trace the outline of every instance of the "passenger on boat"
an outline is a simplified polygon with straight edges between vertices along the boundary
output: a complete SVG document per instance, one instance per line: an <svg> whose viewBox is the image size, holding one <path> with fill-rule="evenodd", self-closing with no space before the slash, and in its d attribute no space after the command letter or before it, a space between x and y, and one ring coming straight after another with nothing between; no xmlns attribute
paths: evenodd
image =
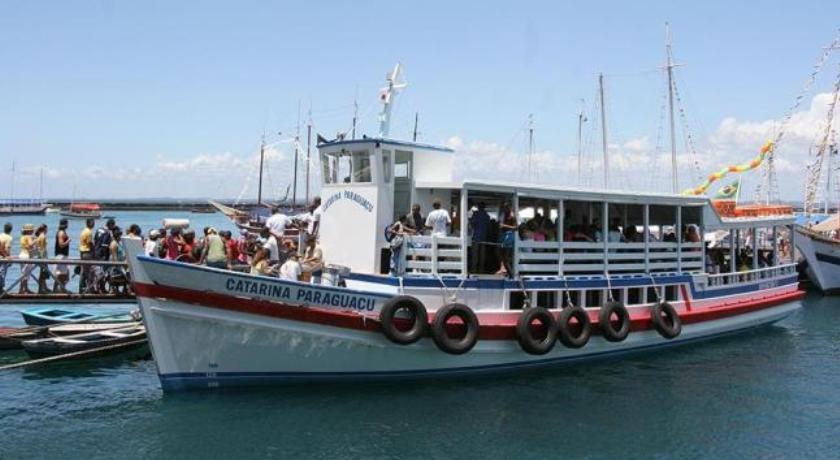
<svg viewBox="0 0 840 460"><path fill-rule="evenodd" d="M616 218L612 220L612 222L608 228L607 241L610 242L624 242L624 236L621 230L620 225L620 220Z"/></svg>
<svg viewBox="0 0 840 460"><path fill-rule="evenodd" d="M321 203L321 198L316 196L308 207L307 213L300 216L298 220L305 226L306 235L318 236L321 216L322 212Z"/></svg>
<svg viewBox="0 0 840 460"><path fill-rule="evenodd" d="M589 236L581 225L572 225L570 229L571 231L571 242L594 242L594 239Z"/></svg>
<svg viewBox="0 0 840 460"><path fill-rule="evenodd" d="M96 230L94 238L94 247L93 247L95 259L106 261L110 259L109 249L112 238L112 231L116 224L114 219L108 219L105 224L105 225Z"/></svg>
<svg viewBox="0 0 840 460"><path fill-rule="evenodd" d="M253 256L255 252L254 244L255 240L255 235L249 232L245 228L240 231L240 236L236 242L237 246L237 262L241 264L249 264L249 255Z"/></svg>
<svg viewBox="0 0 840 460"><path fill-rule="evenodd" d="M635 225L628 225L624 230L624 241L631 243L635 243L644 242L644 235L638 232Z"/></svg>
<svg viewBox="0 0 840 460"><path fill-rule="evenodd" d="M131 224L128 229L124 237L125 238L129 239L142 240L142 231L141 227L137 224Z"/></svg>
<svg viewBox="0 0 840 460"><path fill-rule="evenodd" d="M67 234L68 221L66 218L62 218L59 223L58 229L55 236L54 249L55 260L63 260L69 257L70 238ZM54 268L55 280L53 287L53 292L58 293L67 293L66 286L69 280L69 270L67 265L61 264L56 264Z"/></svg>
<svg viewBox="0 0 840 460"><path fill-rule="evenodd" d="M406 236L415 234L414 230L408 226L408 215L402 215L385 230L385 237L390 247L390 270L389 272L391 276L403 276L405 269L402 263L402 252L406 246Z"/></svg>
<svg viewBox="0 0 840 460"><path fill-rule="evenodd" d="M95 226L95 221L92 217L85 220L85 228L80 232L79 250L80 260L93 260L94 256L93 251L93 229ZM90 265L82 265L80 268L79 293L83 293L87 292L89 286L91 286L92 269Z"/></svg>
<svg viewBox="0 0 840 460"><path fill-rule="evenodd" d="M144 255L151 257L158 257L158 244L160 237L160 232L156 229L150 231L148 239L144 242Z"/></svg>
<svg viewBox="0 0 840 460"><path fill-rule="evenodd" d="M269 251L269 262L272 264L276 264L280 262L280 252L278 240L279 239L272 231L266 228L261 231L261 236L264 240L262 247Z"/></svg>
<svg viewBox="0 0 840 460"><path fill-rule="evenodd" d="M197 260L193 250L195 246L195 233L192 229L188 229L183 232L183 244L180 245L180 253L178 257L178 261L189 263L195 263Z"/></svg>
<svg viewBox="0 0 840 460"><path fill-rule="evenodd" d="M295 252L290 255L280 267L279 272L279 278L282 279L292 281L299 281L302 274L302 267L299 259L299 255Z"/></svg>
<svg viewBox="0 0 840 460"><path fill-rule="evenodd" d="M310 274L310 282L313 284L321 284L321 279L323 267L323 254L321 249L317 242L317 237L314 235L308 235L306 242L306 246L301 263L302 271Z"/></svg>
<svg viewBox="0 0 840 460"><path fill-rule="evenodd" d="M441 202L439 199L435 199L432 206L433 210L428 215L425 222L425 228L430 229L433 236L445 237L448 233L449 226L452 222L448 211L441 207Z"/></svg>
<svg viewBox="0 0 840 460"><path fill-rule="evenodd" d="M233 240L232 233L228 230L223 230L219 232L219 234L225 246L226 262L227 269L233 269L233 266L238 263L239 255L239 245L237 241Z"/></svg>
<svg viewBox="0 0 840 460"><path fill-rule="evenodd" d="M228 267L228 257L225 243L215 228L209 227L200 259L200 263L205 264L209 267L224 269Z"/></svg>
<svg viewBox="0 0 840 460"><path fill-rule="evenodd" d="M406 226L414 231L415 233L419 235L423 234L424 229L426 220L423 216L421 212L421 207L418 203L414 203L411 208L411 212L407 216L407 221Z"/></svg>
<svg viewBox="0 0 840 460"><path fill-rule="evenodd" d="M470 267L470 271L474 273L482 273L486 268L488 233L491 221L490 215L486 212L486 204L483 202L479 202L476 209L469 218L469 223L472 234L472 255Z"/></svg>
<svg viewBox="0 0 840 460"><path fill-rule="evenodd" d="M2 234L0 234L0 260L12 257L12 242L13 238L11 234L13 230L13 226L10 222L4 223L4 229ZM5 293L5 279L9 265L5 263L0 262L0 294Z"/></svg>
<svg viewBox="0 0 840 460"><path fill-rule="evenodd" d="M269 263L269 251L265 248L261 248L256 251L251 266L250 274L255 275L264 275L266 276L271 274L272 269Z"/></svg>
<svg viewBox="0 0 840 460"><path fill-rule="evenodd" d="M293 223L293 220L285 214L279 212L275 212L265 221L265 228L269 230L270 234L274 235L278 240L282 240L284 236L286 228Z"/></svg>
<svg viewBox="0 0 840 460"><path fill-rule="evenodd" d="M693 225L689 225L686 232L684 240L689 243L701 243L701 238L697 226ZM692 248L691 251L699 251L701 248Z"/></svg>
<svg viewBox="0 0 840 460"><path fill-rule="evenodd" d="M166 259L171 260L178 260L181 253L180 247L184 244L184 241L181 232L181 228L177 227L174 227L169 230L169 234L165 237Z"/></svg>
<svg viewBox="0 0 840 460"><path fill-rule="evenodd" d="M513 276L512 263L517 227L517 221L510 203L506 202L501 207L499 219L500 247L499 256L501 265L496 274L504 274L509 277Z"/></svg>
<svg viewBox="0 0 840 460"><path fill-rule="evenodd" d="M37 249L33 235L35 229L33 224L25 224L21 231L21 236L19 242L19 253L18 258L23 259L30 259L31 255L35 253ZM19 294L33 294L33 292L28 289L28 281L34 265L28 264L21 266L22 274L19 289Z"/></svg>

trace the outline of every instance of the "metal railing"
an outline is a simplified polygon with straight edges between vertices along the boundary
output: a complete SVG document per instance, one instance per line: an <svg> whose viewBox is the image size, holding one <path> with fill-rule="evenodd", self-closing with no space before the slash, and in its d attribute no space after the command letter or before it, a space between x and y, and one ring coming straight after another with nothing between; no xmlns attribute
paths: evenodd
<svg viewBox="0 0 840 460"><path fill-rule="evenodd" d="M72 299L76 301L91 300L104 300L116 298L134 299L130 287L130 279L127 262L80 259L35 259L5 258L0 260L0 302L50 300L59 301Z"/></svg>
<svg viewBox="0 0 840 460"><path fill-rule="evenodd" d="M405 237L404 248L401 255L403 259L402 263L406 274L464 274L464 256L462 248L462 239L458 237L452 237L412 235Z"/></svg>
<svg viewBox="0 0 840 460"><path fill-rule="evenodd" d="M757 281L773 279L784 276L792 275L796 273L796 264L786 264L776 266L738 272L730 272L711 275L707 276L707 285L711 287L727 285L732 285L757 282Z"/></svg>

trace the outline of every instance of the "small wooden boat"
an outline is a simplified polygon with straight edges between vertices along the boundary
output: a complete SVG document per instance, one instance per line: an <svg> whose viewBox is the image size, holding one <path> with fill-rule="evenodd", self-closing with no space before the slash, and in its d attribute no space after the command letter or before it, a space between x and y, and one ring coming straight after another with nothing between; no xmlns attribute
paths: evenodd
<svg viewBox="0 0 840 460"><path fill-rule="evenodd" d="M64 217L75 218L97 218L101 217L101 209L98 203L74 203L66 210L61 210L60 215Z"/></svg>
<svg viewBox="0 0 840 460"><path fill-rule="evenodd" d="M25 323L31 326L45 326L62 323L124 323L137 321L139 318L137 312L132 312L123 314L109 315L102 315L83 311L62 309L45 307L38 307L20 311Z"/></svg>
<svg viewBox="0 0 840 460"><path fill-rule="evenodd" d="M113 350L103 350L101 354L106 354L117 351L121 352L127 349L141 347L146 345L146 329L141 323L135 323L119 328L58 337L51 337L24 341L20 344L31 357L42 357L59 355L101 348L109 346L125 344L127 346ZM88 358L93 355L83 355Z"/></svg>
<svg viewBox="0 0 840 460"><path fill-rule="evenodd" d="M64 324L53 326L29 327L0 327L0 350L9 350L22 348L21 342L28 340L32 340L51 337L74 335L115 329L126 327L126 323L121 323L110 322L106 323L78 323Z"/></svg>

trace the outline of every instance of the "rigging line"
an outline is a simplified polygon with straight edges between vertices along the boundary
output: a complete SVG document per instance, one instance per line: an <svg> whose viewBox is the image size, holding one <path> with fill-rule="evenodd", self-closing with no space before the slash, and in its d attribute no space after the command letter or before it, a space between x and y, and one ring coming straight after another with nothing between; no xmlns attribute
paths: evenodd
<svg viewBox="0 0 840 460"><path fill-rule="evenodd" d="M649 161L651 161L650 190L659 190L659 175L661 168L658 167L659 158L663 151L665 120L668 94L667 91L667 81L664 77L661 81L661 91L660 98L661 98L657 131L657 135L653 154Z"/></svg>
<svg viewBox="0 0 840 460"><path fill-rule="evenodd" d="M808 186L806 189L805 206L805 212L810 214L812 208L815 204L816 193L820 178L822 166L824 160L826 148L833 128L835 112L840 94L840 71L838 73L834 86L833 96L828 108L825 129L823 134L816 154L819 160L813 173L808 182Z"/></svg>
<svg viewBox="0 0 840 460"><path fill-rule="evenodd" d="M689 154L695 177L698 183L702 181L702 177L700 173L700 167L695 147L684 106L676 83L676 79L672 79L672 83L673 89L678 108L678 111L682 126L685 147Z"/></svg>

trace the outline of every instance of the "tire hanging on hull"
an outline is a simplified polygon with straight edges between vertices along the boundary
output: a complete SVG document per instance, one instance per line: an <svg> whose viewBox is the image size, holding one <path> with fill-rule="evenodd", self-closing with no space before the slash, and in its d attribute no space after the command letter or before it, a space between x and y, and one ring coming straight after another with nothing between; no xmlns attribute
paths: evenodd
<svg viewBox="0 0 840 460"><path fill-rule="evenodd" d="M681 320L675 308L670 304L666 302L658 302L651 307L651 320L655 328L660 335L667 339L672 339L680 335L682 327Z"/></svg>
<svg viewBox="0 0 840 460"><path fill-rule="evenodd" d="M402 345L408 345L416 342L425 335L428 325L428 317L427 312L424 306L417 298L410 296L396 296L385 303L382 308L379 316L382 330L384 335L393 342ZM404 322L402 318L397 318L396 315L400 311L407 311L413 319L413 321L408 329L398 327L398 324Z"/></svg>
<svg viewBox="0 0 840 460"><path fill-rule="evenodd" d="M522 349L530 354L539 355L544 355L552 350L557 340L557 322L553 315L546 308L540 307L533 307L525 310L519 317L516 327L516 331L517 339ZM545 330L545 334L541 338L534 330L532 326L536 322Z"/></svg>
<svg viewBox="0 0 840 460"><path fill-rule="evenodd" d="M630 331L631 319L626 307L621 302L611 301L605 304L600 310L599 315L599 326L603 336L607 341L614 342L620 342L626 339ZM612 320L613 316L617 318L617 324Z"/></svg>
<svg viewBox="0 0 840 460"><path fill-rule="evenodd" d="M578 306L566 307L561 312L558 321L558 339L566 346L572 348L581 348L587 343L591 335L591 323L587 312L582 308ZM574 319L577 324L572 323Z"/></svg>
<svg viewBox="0 0 840 460"><path fill-rule="evenodd" d="M439 349L447 353L457 355L466 353L474 347L478 340L479 322L477 317L473 311L466 305L458 303L453 303L442 306L435 314L435 318L432 324L432 335L434 342ZM447 328L447 321L453 317L456 317L460 319L465 329L464 335L460 337L451 337Z"/></svg>

